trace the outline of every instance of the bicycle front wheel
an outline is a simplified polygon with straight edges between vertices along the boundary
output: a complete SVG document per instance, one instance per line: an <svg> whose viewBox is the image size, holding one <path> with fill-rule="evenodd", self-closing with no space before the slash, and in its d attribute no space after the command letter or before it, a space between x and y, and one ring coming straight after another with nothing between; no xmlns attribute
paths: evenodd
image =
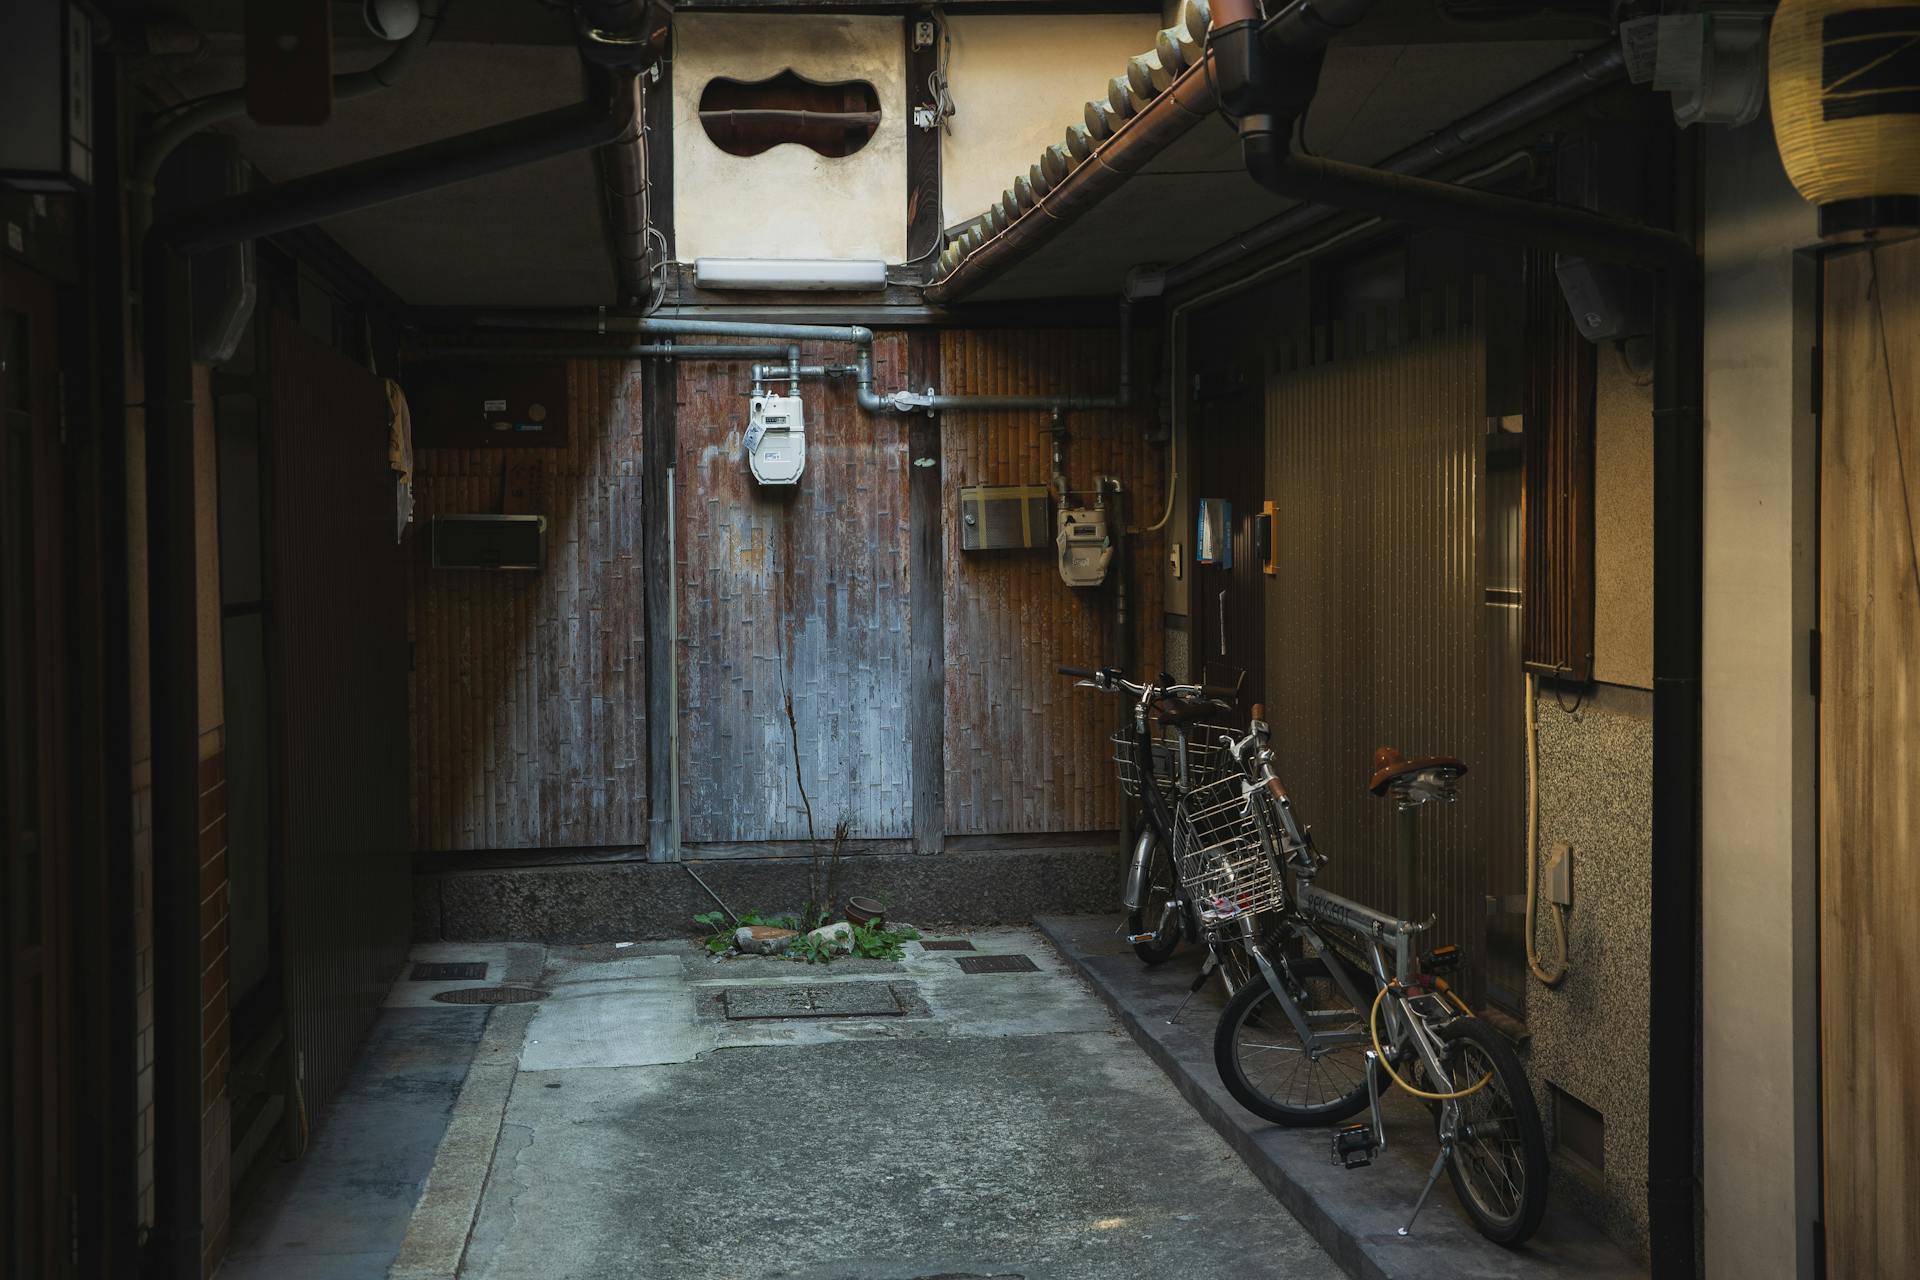
<svg viewBox="0 0 1920 1280"><path fill-rule="evenodd" d="M1170 846L1165 837L1156 830L1152 836L1153 844L1148 856L1140 906L1129 910L1126 926L1131 937L1153 936L1133 943L1133 949L1140 960L1147 965L1158 965L1170 958L1178 946L1182 935L1182 914L1181 910L1167 911L1167 904L1175 899L1179 892L1179 882Z"/></svg>
<svg viewBox="0 0 1920 1280"><path fill-rule="evenodd" d="M1549 1164L1543 1130L1530 1084L1516 1053L1503 1036L1478 1018L1461 1017L1435 1029L1448 1051L1445 1067L1450 1078L1448 1090L1466 1090L1485 1077L1486 1085L1458 1101L1460 1110L1448 1172L1460 1200L1482 1235L1508 1248L1521 1244L1537 1230L1546 1207ZM1443 1123L1445 1107L1436 1107L1436 1125Z"/></svg>
<svg viewBox="0 0 1920 1280"><path fill-rule="evenodd" d="M1283 978L1291 974L1290 993L1316 1037L1327 1037L1332 1043L1312 1049L1303 1043L1293 1021L1259 972L1240 989L1223 1014L1215 1035L1215 1065L1230 1094L1251 1112L1274 1123L1291 1126L1321 1125L1349 1118L1367 1106L1367 1009L1355 1007L1328 969L1327 958L1309 958L1279 968ZM1372 978L1337 959L1356 991L1369 998L1374 988Z"/></svg>

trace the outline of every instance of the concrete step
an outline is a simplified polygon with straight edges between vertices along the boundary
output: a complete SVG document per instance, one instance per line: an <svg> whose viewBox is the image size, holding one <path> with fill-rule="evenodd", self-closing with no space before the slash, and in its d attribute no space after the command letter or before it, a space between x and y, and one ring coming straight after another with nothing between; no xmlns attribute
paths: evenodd
<svg viewBox="0 0 1920 1280"><path fill-rule="evenodd" d="M1104 1002L1204 1120L1229 1143L1255 1175L1355 1280L1460 1280L1506 1277L1628 1280L1648 1273L1593 1225L1554 1204L1533 1240L1513 1251L1494 1245L1476 1232L1444 1176L1409 1237L1398 1236L1437 1152L1429 1113L1397 1091L1383 1101L1389 1144L1370 1167L1346 1171L1331 1162L1329 1129L1276 1127L1240 1108L1219 1080L1212 1053L1213 1033L1224 1001L1216 983L1196 995L1177 1023L1168 1023L1196 973L1201 954L1188 948L1162 967L1149 968L1135 957L1113 915L1036 917L1035 924Z"/></svg>

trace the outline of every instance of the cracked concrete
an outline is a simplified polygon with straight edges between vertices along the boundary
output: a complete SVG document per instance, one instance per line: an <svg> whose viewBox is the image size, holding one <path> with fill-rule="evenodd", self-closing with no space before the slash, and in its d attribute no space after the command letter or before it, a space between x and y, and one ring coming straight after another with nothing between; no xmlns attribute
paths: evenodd
<svg viewBox="0 0 1920 1280"><path fill-rule="evenodd" d="M261 1258L259 1275L412 1280L606 1280L675 1275L777 1280L1093 1280L1122 1273L1195 1277L1327 1276L1336 1270L1325 1254L1192 1112L1046 942L1029 929L973 931L979 953L1023 953L1036 962L1035 973L965 975L954 954L910 947L900 962L839 961L827 969L760 957L716 962L691 942L555 947L434 945L418 958L488 960L488 979L546 990L541 1004L484 1009L433 1004L397 988L375 1040L391 1022L446 1043L440 1058L466 1056L463 1084L415 1091L422 1112L410 1121L374 1112L404 1137L398 1162L376 1124L333 1129L365 1104L351 1090L337 1101L315 1144L387 1173L379 1197L290 1194L282 1218L302 1224L302 1239ZM880 980L913 991L910 1013L897 1017L731 1021L718 1006L725 990L760 983L826 985ZM376 1096L392 1092L377 1071L362 1083ZM420 1149L429 1134L439 1142L429 1170Z"/></svg>

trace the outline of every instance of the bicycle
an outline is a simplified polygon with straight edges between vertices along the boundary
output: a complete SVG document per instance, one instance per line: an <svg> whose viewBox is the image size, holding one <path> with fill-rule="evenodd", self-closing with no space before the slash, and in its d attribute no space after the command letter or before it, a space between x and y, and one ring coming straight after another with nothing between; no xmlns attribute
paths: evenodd
<svg viewBox="0 0 1920 1280"><path fill-rule="evenodd" d="M1113 757L1123 790L1144 803L1134 831L1122 898L1127 936L1138 958L1150 966L1166 962L1185 936L1205 942L1209 953L1192 988L1196 991L1217 971L1232 995L1255 973L1242 945L1248 940L1200 907L1204 898L1191 891L1187 882L1200 863L1193 852L1219 817L1221 788L1237 786L1238 768L1223 753L1236 735L1206 718L1230 711L1238 686L1178 684L1165 675L1143 684L1129 680L1116 668L1090 669L1061 665L1059 673L1076 678L1076 686L1134 696L1132 723L1112 735Z"/></svg>
<svg viewBox="0 0 1920 1280"><path fill-rule="evenodd" d="M1369 1109L1372 1122L1335 1130L1331 1143L1334 1162L1350 1169L1368 1166L1387 1141L1378 1098L1388 1081L1429 1104L1440 1149L1401 1235L1409 1235L1444 1167L1478 1231L1500 1245L1517 1246L1536 1231L1546 1205L1548 1162L1542 1125L1524 1069L1504 1036L1473 1015L1444 977L1460 966L1459 948L1445 945L1415 956L1413 940L1434 924L1400 919L1317 887L1312 881L1326 861L1300 823L1267 747L1263 709L1255 706L1251 731L1228 746L1244 796L1246 819L1223 863L1251 863L1256 845L1267 876L1250 869L1250 884L1295 878L1291 896L1268 891L1254 900L1275 916L1276 936L1299 943L1300 957L1254 943L1247 948L1264 981L1248 982L1229 1000L1215 1034L1215 1064L1228 1091L1248 1110L1275 1123L1300 1127L1344 1120ZM1410 810L1435 800L1452 801L1466 766L1449 756L1408 759L1389 747L1380 749L1368 788Z"/></svg>

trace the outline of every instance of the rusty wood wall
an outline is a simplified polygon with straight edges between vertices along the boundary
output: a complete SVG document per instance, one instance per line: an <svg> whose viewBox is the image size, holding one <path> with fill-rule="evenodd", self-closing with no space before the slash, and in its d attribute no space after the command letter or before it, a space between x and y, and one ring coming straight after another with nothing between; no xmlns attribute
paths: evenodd
<svg viewBox="0 0 1920 1280"><path fill-rule="evenodd" d="M268 538L272 610L269 649L276 697L278 842L284 870L286 1002L290 1041L303 1055L310 1120L339 1085L405 956L411 933L411 878L407 844L406 579L403 549L394 542L394 481L387 462L387 404L380 381L301 331L284 313L275 313L270 366L271 405L263 433L269 494Z"/></svg>
<svg viewBox="0 0 1920 1280"><path fill-rule="evenodd" d="M1527 504L1525 510L1525 656L1528 669L1584 683L1591 678L1594 658L1595 607L1595 348L1577 330L1553 271L1550 253L1528 254L1527 382L1525 452Z"/></svg>
<svg viewBox="0 0 1920 1280"><path fill-rule="evenodd" d="M1827 1275L1888 1278L1909 1275L1920 1252L1920 1148L1920 1099L1912 1085L1920 1060L1920 992L1911 979L1920 958L1911 912L1920 895L1920 807L1913 794L1920 767L1920 245L1909 243L1830 259L1826 267L1824 406L1821 428L1819 798L1822 1071Z"/></svg>
<svg viewBox="0 0 1920 1280"><path fill-rule="evenodd" d="M1270 581L1266 694L1280 766L1329 863L1323 884L1388 910L1394 905L1392 805L1365 790L1373 748L1391 744L1411 755L1452 753L1470 765L1458 805L1423 809L1417 912L1440 914L1433 941L1459 941L1468 951L1476 993L1485 973L1486 895L1518 892L1521 840L1504 781L1522 762L1518 666L1495 676L1487 660L1490 628L1512 626L1511 610L1487 608L1480 526L1485 420L1484 344L1479 325L1449 298L1378 320L1374 336L1340 326L1287 346L1269 383L1266 449L1268 489L1279 505L1276 538L1279 574Z"/></svg>
<svg viewBox="0 0 1920 1280"><path fill-rule="evenodd" d="M946 767L947 831L956 834L1100 831L1119 826L1123 811L1106 741L1121 714L1117 698L1079 689L1055 670L1061 663L1094 666L1116 659L1111 587L1078 591L1064 586L1050 550L961 555L955 493L962 485L1047 483L1052 470L1046 413L944 414L941 452L945 533ZM1117 374L1115 335L1101 331L948 331L941 338L942 390L949 393L1106 392ZM1069 414L1066 469L1074 488L1092 490L1096 474L1113 475L1123 483L1132 524L1152 524L1164 503L1163 451L1142 438L1152 418L1151 396L1141 395L1130 411ZM1132 670L1158 671L1162 659L1159 539L1131 539Z"/></svg>
<svg viewBox="0 0 1920 1280"><path fill-rule="evenodd" d="M862 413L850 382L808 383L805 395L808 461L802 483L790 493L756 486L742 460L750 375L745 364L689 361L680 366L676 492L682 834L687 843L806 840L808 833L783 698L791 691L801 773L818 833L827 837L844 814L858 839L906 839L912 830L907 698L910 677L909 540L907 426L897 418ZM879 386L899 386L904 376L906 339L898 333L879 335L874 355ZM805 363L845 362L845 347L805 347Z"/></svg>
<svg viewBox="0 0 1920 1280"><path fill-rule="evenodd" d="M569 429L566 449L418 450L416 457L416 529L411 536L412 606L413 833L416 848L444 850L643 845L647 842L647 738L642 509L641 368L609 362L573 361L568 363ZM427 522L434 514L506 512L547 515L547 564L540 573L433 570Z"/></svg>

